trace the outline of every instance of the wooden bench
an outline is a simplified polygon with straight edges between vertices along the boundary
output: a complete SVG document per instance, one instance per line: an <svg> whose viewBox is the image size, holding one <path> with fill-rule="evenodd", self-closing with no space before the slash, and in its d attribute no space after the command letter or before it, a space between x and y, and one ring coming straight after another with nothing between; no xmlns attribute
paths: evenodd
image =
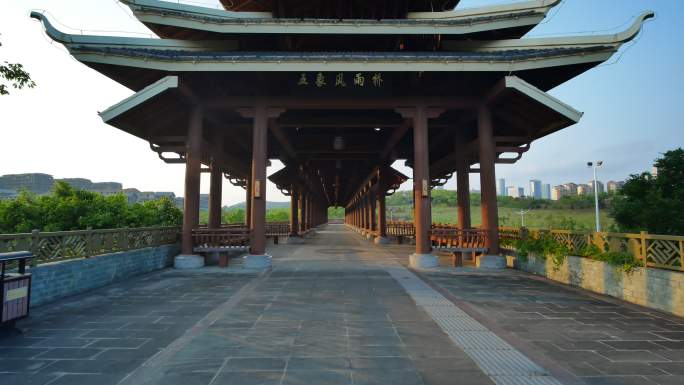
<svg viewBox="0 0 684 385"><path fill-rule="evenodd" d="M437 226L431 230L430 235L433 247L437 250L444 251L452 253L452 265L456 267L463 266L463 258L464 254L471 254L473 261L477 254L485 254L489 251L486 245L486 231L478 229L460 229L453 227Z"/></svg>
<svg viewBox="0 0 684 385"><path fill-rule="evenodd" d="M245 251L249 250L250 232L248 228L243 226L232 226L216 229L210 229L202 228L193 230L193 252L200 253L217 253L219 257L219 266L224 267L228 266L228 253L234 251Z"/></svg>

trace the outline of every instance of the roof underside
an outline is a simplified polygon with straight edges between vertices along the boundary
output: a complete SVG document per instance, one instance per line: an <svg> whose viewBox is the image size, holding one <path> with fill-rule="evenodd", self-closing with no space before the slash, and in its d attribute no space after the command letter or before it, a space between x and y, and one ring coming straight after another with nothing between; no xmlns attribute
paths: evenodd
<svg viewBox="0 0 684 385"><path fill-rule="evenodd" d="M220 0L225 9L233 11L264 12L272 12L275 17L302 18L324 18L339 19L343 18L366 19L389 19L404 18L408 12L444 11L454 9L460 0L331 0Z"/></svg>
<svg viewBox="0 0 684 385"><path fill-rule="evenodd" d="M309 104L317 98L301 98L285 108L283 113L275 120L268 136L268 159L282 159L290 173L301 164L307 170L306 177L314 179L321 190L333 191L336 186L344 185L346 190L337 192L337 201L330 204L343 205L366 178L370 170L383 166L387 160L382 155L391 153L393 159L412 159L413 149L411 130L405 128L402 116L389 105L368 107L365 100L351 99L346 104L342 102L316 107ZM499 153L524 152L532 141L575 123L581 114L516 77L505 77L506 81L493 85L494 94L488 96L493 113L494 130ZM192 104L181 90L176 77L168 77L102 113L103 119L109 124L168 150L169 153L184 152L185 135ZM219 102L211 103L207 94L199 94L206 99L204 138L207 162L212 150L224 154L224 168L235 178L247 178L249 174L248 160L251 156L252 120L242 117L235 105L221 103L221 95L214 95ZM435 180L450 174L455 168L455 137L461 138L467 144L467 155L472 165L478 162L476 147L477 129L476 117L472 109L448 108L438 118L430 120L429 142L430 148L431 177ZM282 173L274 181L286 189L288 180ZM333 143L338 136L344 141L343 149L335 149ZM183 86L198 91L196 84L187 83L183 78ZM397 131L403 133L396 139Z"/></svg>

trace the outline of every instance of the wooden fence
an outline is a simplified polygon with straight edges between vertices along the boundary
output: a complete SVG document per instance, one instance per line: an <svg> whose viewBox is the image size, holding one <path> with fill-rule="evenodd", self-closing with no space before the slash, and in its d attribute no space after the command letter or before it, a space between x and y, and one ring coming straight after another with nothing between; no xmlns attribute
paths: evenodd
<svg viewBox="0 0 684 385"><path fill-rule="evenodd" d="M671 270L684 271L684 236L653 235L646 232L634 233L587 232L566 230L522 230L518 228L504 227L500 229L500 238L505 239L518 239L525 236L538 237L543 234L550 234L553 238L567 246L573 254L578 255L586 247L593 244L602 252L613 251L630 253L643 262L645 266Z"/></svg>
<svg viewBox="0 0 684 385"><path fill-rule="evenodd" d="M113 229L49 232L34 231L30 233L10 234L0 234L0 252L23 251L31 251L36 257L31 261L32 265L69 259L86 258L96 255L175 243L178 241L179 227L150 227L146 228Z"/></svg>

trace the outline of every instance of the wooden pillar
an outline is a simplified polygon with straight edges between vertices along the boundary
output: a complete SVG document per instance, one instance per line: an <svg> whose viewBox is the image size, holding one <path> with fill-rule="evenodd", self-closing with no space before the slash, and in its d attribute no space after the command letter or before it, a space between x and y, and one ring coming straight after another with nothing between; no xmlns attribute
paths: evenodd
<svg viewBox="0 0 684 385"><path fill-rule="evenodd" d="M430 218L430 190L428 134L428 121L427 112L425 107L417 107L413 118L414 150L413 179L413 193L415 202L414 211L414 221L416 236L416 245L415 253L418 255L430 254L431 248L429 233L431 227Z"/></svg>
<svg viewBox="0 0 684 385"><path fill-rule="evenodd" d="M223 174L221 169L212 161L210 179L209 209L208 216L208 227L214 229L221 228L222 203L222 194Z"/></svg>
<svg viewBox="0 0 684 385"><path fill-rule="evenodd" d="M487 231L487 240L486 245L489 250L489 254L494 255L499 255L498 218L495 171L495 144L493 136L493 128L491 112L488 106L482 105L478 111L478 134L480 166L481 201L482 217L482 228Z"/></svg>
<svg viewBox="0 0 684 385"><path fill-rule="evenodd" d="M251 199L252 193L252 186L251 177L246 181L246 186L245 188L246 192L245 205L245 226L250 227L251 225L251 217L252 217L251 213L252 203Z"/></svg>
<svg viewBox="0 0 684 385"><path fill-rule="evenodd" d="M300 232L303 233L306 231L306 216L307 214L306 209L307 211L306 199L307 193L303 190L302 190L299 195L299 203L301 213L299 227L300 225Z"/></svg>
<svg viewBox="0 0 684 385"><path fill-rule="evenodd" d="M192 231L199 226L200 185L201 163L201 148L203 125L203 112L199 107L195 107L191 113L189 122L187 143L184 202L184 210L182 236L182 254L191 255L193 251Z"/></svg>
<svg viewBox="0 0 684 385"><path fill-rule="evenodd" d="M465 158L458 160L456 173L457 179L457 204L458 228L463 229L467 229L471 228L470 196L469 179L469 168L470 166Z"/></svg>
<svg viewBox="0 0 684 385"><path fill-rule="evenodd" d="M265 236L266 174L267 138L268 119L266 106L256 106L253 122L252 161L252 189L251 200L252 204L251 211L251 248L250 253L253 255L264 255L266 240Z"/></svg>
<svg viewBox="0 0 684 385"><path fill-rule="evenodd" d="M368 197L370 210L370 230L374 232L378 230L377 226L376 205L377 202L375 198L376 194L375 195L374 191L369 191Z"/></svg>
<svg viewBox="0 0 684 385"><path fill-rule="evenodd" d="M294 184L291 188L291 196L290 219L290 236L298 236L299 225L298 210L298 206L299 194L298 189Z"/></svg>
<svg viewBox="0 0 684 385"><path fill-rule="evenodd" d="M386 238L386 190L385 181L386 177L383 170L379 174L379 179L376 194L377 218L377 223L378 237L382 238Z"/></svg>

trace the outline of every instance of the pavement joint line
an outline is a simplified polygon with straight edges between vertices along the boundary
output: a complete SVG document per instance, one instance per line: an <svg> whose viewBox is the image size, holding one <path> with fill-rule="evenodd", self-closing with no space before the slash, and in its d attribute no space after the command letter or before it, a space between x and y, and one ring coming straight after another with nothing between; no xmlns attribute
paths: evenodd
<svg viewBox="0 0 684 385"><path fill-rule="evenodd" d="M494 383L501 385L518 384L517 380L524 378L525 384L536 385L562 385L562 383L545 370L469 315L396 261L385 265L385 269L404 289L420 308L425 311L442 330L449 336L453 343L463 350ZM484 330L475 330L465 331L461 328L476 328ZM379 247L375 247L378 252L387 253Z"/></svg>
<svg viewBox="0 0 684 385"><path fill-rule="evenodd" d="M149 380L154 380L161 372L164 363L174 354L178 352L202 332L205 331L219 319L233 308L262 282L268 279L273 270L270 269L262 271L227 300L213 309L182 335L166 347L158 352L143 363L117 383L117 385L137 385L150 383Z"/></svg>

